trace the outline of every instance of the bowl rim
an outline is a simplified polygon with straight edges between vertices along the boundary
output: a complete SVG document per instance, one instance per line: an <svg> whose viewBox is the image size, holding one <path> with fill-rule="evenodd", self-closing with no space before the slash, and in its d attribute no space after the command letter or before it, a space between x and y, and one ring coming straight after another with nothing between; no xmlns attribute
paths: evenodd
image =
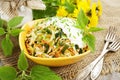
<svg viewBox="0 0 120 80"><path fill-rule="evenodd" d="M87 50L87 51L81 54L67 57L63 57L53 58L45 58L37 57L30 55L29 54L27 50L23 39L24 39L23 36L23 34L27 34L25 32L26 25L30 24L32 22L36 22L44 19L37 19L39 20L34 20L26 23L23 25L21 29L24 29L22 30L24 31L20 32L19 37L19 44L21 51L24 51L25 55L30 58L40 60L59 60L63 59L61 60L67 59L71 59L77 57L75 58L82 56L83 56L91 52L91 50Z"/></svg>

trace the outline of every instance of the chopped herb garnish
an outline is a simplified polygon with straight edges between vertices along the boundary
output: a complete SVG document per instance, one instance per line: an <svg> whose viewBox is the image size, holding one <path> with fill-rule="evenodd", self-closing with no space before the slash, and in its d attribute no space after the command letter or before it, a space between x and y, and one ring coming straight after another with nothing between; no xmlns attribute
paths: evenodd
<svg viewBox="0 0 120 80"><path fill-rule="evenodd" d="M62 50L61 51L64 55L65 50L69 48L69 45L65 44Z"/></svg>

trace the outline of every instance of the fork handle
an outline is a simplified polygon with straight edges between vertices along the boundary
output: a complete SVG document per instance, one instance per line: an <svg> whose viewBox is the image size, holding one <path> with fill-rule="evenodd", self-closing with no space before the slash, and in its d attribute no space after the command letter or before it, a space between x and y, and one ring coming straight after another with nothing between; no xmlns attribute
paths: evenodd
<svg viewBox="0 0 120 80"><path fill-rule="evenodd" d="M95 59L94 61L84 68L82 74L79 74L76 79L77 80L84 80L94 68L95 65L102 59L106 52L107 54L108 50L106 50L102 52L100 56ZM96 67L96 69L97 69L97 68ZM95 73L96 73L96 72L95 71ZM94 80L94 79L93 78L93 80Z"/></svg>
<svg viewBox="0 0 120 80"><path fill-rule="evenodd" d="M101 53L101 54L91 63L94 64L94 66L100 61L109 50L108 48L107 50L107 47L109 43L110 42L106 42L103 49Z"/></svg>
<svg viewBox="0 0 120 80"><path fill-rule="evenodd" d="M87 77L94 67L103 57L109 50L106 49L108 45L109 42L106 42L106 43L101 54L91 63L83 69L83 73L82 74L78 74L77 78L75 79L78 80L83 80Z"/></svg>
<svg viewBox="0 0 120 80"><path fill-rule="evenodd" d="M91 75L90 76L92 80L94 80L98 77L101 72L103 64L104 56L94 67L92 71L91 70Z"/></svg>
<svg viewBox="0 0 120 80"><path fill-rule="evenodd" d="M91 75L90 76L92 80L94 80L98 77L101 72L103 64L104 56L109 50L108 51L107 47L109 43L110 42L106 42L104 46L103 50L100 56L96 59L99 59L95 61L96 64L94 66L91 72ZM102 58L102 56L103 56L103 57ZM101 58L101 59L100 60L100 58ZM97 63L97 61L98 61L98 62Z"/></svg>

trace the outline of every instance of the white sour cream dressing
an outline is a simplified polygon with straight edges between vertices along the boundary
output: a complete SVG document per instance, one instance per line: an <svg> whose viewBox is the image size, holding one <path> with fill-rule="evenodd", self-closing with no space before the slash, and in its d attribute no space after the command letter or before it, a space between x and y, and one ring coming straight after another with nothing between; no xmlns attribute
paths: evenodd
<svg viewBox="0 0 120 80"><path fill-rule="evenodd" d="M83 37L81 33L81 30L76 28L75 25L76 27L76 21L72 19L68 18L63 18L55 17L50 18L52 19L48 19L47 23L46 21L45 24L40 24L40 26L46 26L46 27L50 25L51 24L53 24L58 27L62 29L65 34L66 34L69 39L70 39L71 43L76 44L80 47L78 48L82 48L86 46L84 42L82 41L82 37Z"/></svg>

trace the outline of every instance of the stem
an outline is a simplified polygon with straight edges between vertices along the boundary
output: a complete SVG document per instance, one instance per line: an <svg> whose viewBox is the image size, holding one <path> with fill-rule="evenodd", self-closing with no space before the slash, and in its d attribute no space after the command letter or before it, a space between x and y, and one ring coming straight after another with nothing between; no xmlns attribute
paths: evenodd
<svg viewBox="0 0 120 80"><path fill-rule="evenodd" d="M19 71L18 73L17 71L17 75L21 74L22 72L23 71Z"/></svg>
<svg viewBox="0 0 120 80"><path fill-rule="evenodd" d="M23 78L26 74L25 71L22 71L22 76Z"/></svg>
<svg viewBox="0 0 120 80"><path fill-rule="evenodd" d="M27 75L25 71L22 71L22 73L20 77L20 80L31 80L31 76Z"/></svg>
<svg viewBox="0 0 120 80"><path fill-rule="evenodd" d="M11 27L7 26L7 33L10 34L10 28Z"/></svg>

